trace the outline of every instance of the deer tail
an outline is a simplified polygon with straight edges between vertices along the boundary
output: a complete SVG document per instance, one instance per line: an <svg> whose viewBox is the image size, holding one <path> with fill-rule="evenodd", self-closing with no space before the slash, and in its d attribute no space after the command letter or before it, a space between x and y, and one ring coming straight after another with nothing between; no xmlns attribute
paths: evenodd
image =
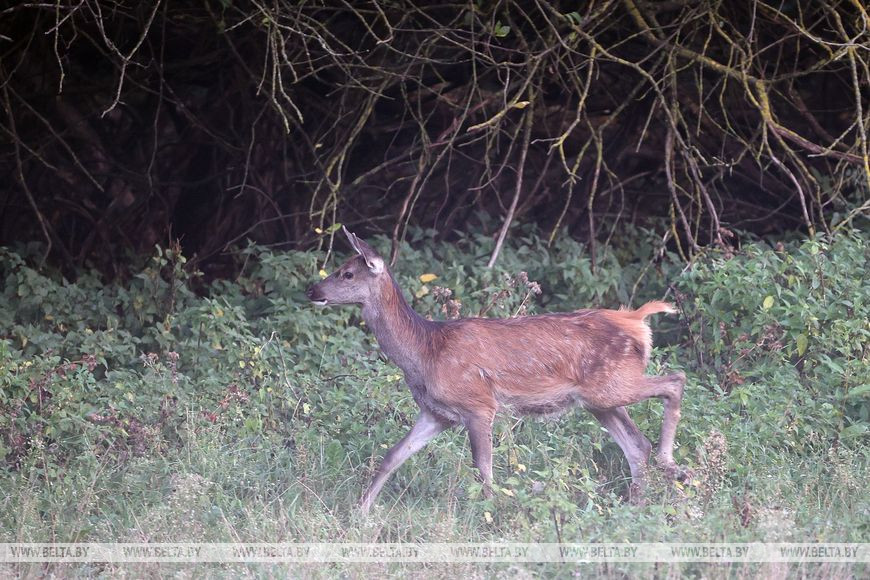
<svg viewBox="0 0 870 580"><path fill-rule="evenodd" d="M647 303L635 310L625 313L630 317L642 320L651 315L659 312L674 313L678 312L676 308L671 304L663 301L654 300Z"/></svg>

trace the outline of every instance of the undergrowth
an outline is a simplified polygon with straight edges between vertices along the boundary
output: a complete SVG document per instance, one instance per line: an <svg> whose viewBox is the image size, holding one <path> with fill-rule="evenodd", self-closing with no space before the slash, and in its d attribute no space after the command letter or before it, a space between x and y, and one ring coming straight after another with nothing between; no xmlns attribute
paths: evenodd
<svg viewBox="0 0 870 580"><path fill-rule="evenodd" d="M399 541L642 542L868 541L870 513L866 492L870 414L870 298L868 234L856 232L785 243L752 242L735 253L711 249L688 268L658 245L652 232L630 231L596 257L594 269L584 246L563 236L550 247L535 231L518 231L492 270L483 267L494 242L472 234L452 244L434 244L431 232L416 231L402 251L395 275L415 309L434 318L474 315L507 316L625 304L666 296L681 307L681 315L654 319L657 344L649 371L682 370L689 376L674 456L693 473L684 485L654 478L643 507L624 501L629 471L620 451L590 415L578 410L551 421L500 416L494 432L496 498L482 500L464 432L447 432L406 463L389 481L371 518L362 519L353 508L380 456L408 430L417 410L397 368L383 359L354 307L315 309L304 298L304 289L319 278L323 255L247 246L236 251L240 275L203 286L176 248L158 248L144 268L126 280L105 284L96 273L84 271L73 281L34 268L22 253L0 252L0 490L0 541L248 541ZM425 566L382 564L355 566L214 566L214 574L335 576L345 572L456 575L473 565ZM661 422L662 404L652 400L629 410L642 430L655 440ZM567 565L557 567L563 573L636 574L650 570L638 565ZM63 575L115 575L123 565L55 565L50 570ZM671 564L658 572L728 576L734 572L699 564ZM802 565L788 570L811 576L850 575L851 568ZM185 566L140 564L134 573L172 574ZM492 571L536 573L536 566L492 565ZM45 573L44 566L7 566L14 574ZM383 251L386 240L371 241Z"/></svg>

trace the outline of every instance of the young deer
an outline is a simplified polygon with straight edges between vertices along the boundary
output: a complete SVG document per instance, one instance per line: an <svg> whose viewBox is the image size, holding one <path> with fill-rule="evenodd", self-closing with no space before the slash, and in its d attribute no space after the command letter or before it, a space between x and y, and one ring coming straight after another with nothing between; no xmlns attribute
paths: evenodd
<svg viewBox="0 0 870 580"><path fill-rule="evenodd" d="M361 304L362 316L388 358L404 371L405 379L420 410L414 426L385 456L359 506L367 513L390 474L443 430L461 424L467 429L474 463L482 478L485 496L491 496L492 470L492 426L497 409L504 404L523 414L550 414L577 404L590 411L618 443L627 458L631 472L633 493L640 493L652 445L630 418L624 406L657 396L664 401L664 414L656 462L672 476L678 472L672 453L685 379L683 372L656 377L643 375L651 350L651 332L644 319L655 312L676 312L671 305L654 300L633 311L592 309L507 319L471 318L447 321L426 321L409 306L381 257L366 243L345 229L346 234L357 255L307 291L308 299L317 304Z"/></svg>

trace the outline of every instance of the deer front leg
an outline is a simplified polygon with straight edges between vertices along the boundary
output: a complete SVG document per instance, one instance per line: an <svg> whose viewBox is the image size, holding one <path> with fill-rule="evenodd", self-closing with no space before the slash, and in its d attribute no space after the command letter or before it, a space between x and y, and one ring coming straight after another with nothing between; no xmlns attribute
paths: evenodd
<svg viewBox="0 0 870 580"><path fill-rule="evenodd" d="M466 421L474 466L478 469L483 486L483 493L486 498L492 497L492 430L493 416L476 416Z"/></svg>
<svg viewBox="0 0 870 580"><path fill-rule="evenodd" d="M421 409L415 423L409 432L395 445L386 453L369 487L361 499L360 504L360 509L363 514L367 514L381 489L390 475L407 459L422 448L437 435L454 424L447 420L437 416L425 409Z"/></svg>

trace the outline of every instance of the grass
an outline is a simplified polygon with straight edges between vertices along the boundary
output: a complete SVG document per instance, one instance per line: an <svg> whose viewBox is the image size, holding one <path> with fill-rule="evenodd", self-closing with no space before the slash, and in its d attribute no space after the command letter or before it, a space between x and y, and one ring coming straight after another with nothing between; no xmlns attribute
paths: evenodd
<svg viewBox="0 0 870 580"><path fill-rule="evenodd" d="M2 504L4 541L175 542L466 542L507 541L540 542L866 542L868 502L862 490L869 475L866 460L841 454L799 458L779 453L764 454L750 468L752 475L742 482L751 494L722 482L714 465L697 466L699 486L691 493L681 493L663 482L651 490L648 504L639 507L622 501L613 481L624 477L618 451L605 444L596 461L599 470L589 497L572 507L563 505L557 489L542 491L543 497L479 499L467 466L470 460L460 437L447 437L413 459L391 481L373 514L364 520L352 508L367 479L366 466L329 465L324 448L312 449L306 458L274 438L254 437L241 440L217 426L192 434L183 447L124 461L103 461L96 472L87 461L80 470L75 464L50 484L33 474L17 473L0 481L5 494ZM224 576L292 576L331 577L344 574L480 574L480 565L345 564L339 565L113 564L64 565L22 564L5 566L7 572L25 576L52 573L62 576L171 575L195 572ZM653 566L645 564L488 564L486 574L602 574L608 577L628 575L700 574L707 577L753 576L777 568L759 564L732 566L689 563ZM782 574L823 577L859 575L860 568L829 564L779 565ZM508 470L503 452L497 456L501 480ZM562 428L576 427L576 421L566 421ZM562 435L567 448L571 438Z"/></svg>

